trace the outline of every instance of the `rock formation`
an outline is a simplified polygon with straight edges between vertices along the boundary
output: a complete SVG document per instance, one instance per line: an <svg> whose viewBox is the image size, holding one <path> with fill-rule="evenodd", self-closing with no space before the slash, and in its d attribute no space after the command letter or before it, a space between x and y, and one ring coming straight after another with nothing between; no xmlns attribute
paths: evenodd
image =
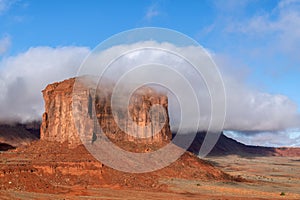
<svg viewBox="0 0 300 200"><path fill-rule="evenodd" d="M268 147L258 146L246 145L226 136L224 133L222 133L216 144L208 155L209 156L218 156L233 155L237 155L243 157L248 157L275 156L298 157L300 156L300 148L294 147ZM198 155L206 134L205 132L198 132L191 145L187 150L197 155ZM178 136L179 138L184 136ZM175 144L180 145L181 144Z"/></svg>
<svg viewBox="0 0 300 200"><path fill-rule="evenodd" d="M134 92L130 99L128 107L128 113L126 109L119 107L114 110L111 107L111 91L110 87L102 88L97 89L96 95L94 89L92 89L86 81L75 81L75 77L61 82L48 85L43 91L43 95L45 103L45 112L43 116L41 128L41 139L49 141L68 142L69 146L75 147L83 142L93 142L97 137L99 130L96 130L98 122L101 128L100 132L105 133L109 138L115 142L130 142L142 144L156 144L160 145L170 142L172 136L169 125L168 106L168 100L166 96L149 87L143 87ZM165 111L165 115L160 112L155 113L151 113L151 107L155 105L160 105ZM74 85L76 83L76 91L73 91ZM79 113L75 117L73 113Z"/></svg>
<svg viewBox="0 0 300 200"><path fill-rule="evenodd" d="M86 146L99 145L91 142L96 141L104 134L122 148L136 152L148 150L155 150L155 147L160 147L171 140L171 134L167 109L168 104L166 96L148 87L144 87L133 93L129 101L128 110L117 104L116 109L112 109L110 105L111 95L111 88L109 87L93 90L88 83L78 85L74 78L65 81L48 85L43 92L45 103L45 110L41 127L41 140L36 141L27 146L20 147L7 154L2 155L3 162L0 166L0 190L21 191L44 193L60 193L64 196L68 193L77 194L84 195L89 193L89 191L106 188L149 190L156 191L167 191L169 180L184 179L203 181L213 180L226 181L234 181L235 178L214 167L208 162L200 159L191 153L186 152L172 164L161 169L147 173L129 173L117 170L104 163L105 159L99 161L89 150ZM146 160L142 164L148 165L152 162L162 163L169 154L165 154L158 160ZM158 105L165 110L166 116L152 108ZM132 166L132 160L125 158L123 165ZM99 124L103 133L99 133L95 124ZM89 141L89 145L84 146L79 144ZM117 97L117 101L124 100ZM138 136L148 136L143 138Z"/></svg>
<svg viewBox="0 0 300 200"><path fill-rule="evenodd" d="M72 95L73 85L76 79L70 79L59 83L54 83L49 85L42 91L45 103L45 111L42 118L41 131L41 140L54 141L63 142L67 142L71 145L75 145L80 144L80 139L77 134L75 126L73 122L72 111Z"/></svg>
<svg viewBox="0 0 300 200"><path fill-rule="evenodd" d="M0 124L0 143L4 145L5 144L15 147L18 147L23 145L27 145L31 143L32 141L37 140L38 140L38 136L35 133L37 129L34 128L36 127L26 127L26 125L20 124L9 124L11 125L5 124ZM8 149L6 148L2 148L3 150ZM1 146L0 148L1 150Z"/></svg>

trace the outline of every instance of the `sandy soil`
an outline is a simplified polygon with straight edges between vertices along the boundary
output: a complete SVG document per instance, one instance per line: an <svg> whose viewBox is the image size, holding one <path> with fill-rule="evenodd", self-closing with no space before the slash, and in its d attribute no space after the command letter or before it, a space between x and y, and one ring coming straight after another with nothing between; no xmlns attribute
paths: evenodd
<svg viewBox="0 0 300 200"><path fill-rule="evenodd" d="M65 150L64 154L58 152L60 160L57 159L55 149L52 149L53 154L46 155L42 150L38 150L37 147L42 148L42 144L38 146L31 146L29 150L24 149L0 154L0 168L3 172L0 175L0 199L92 199L174 199L174 200L185 199L300 199L300 157L256 157L244 158L236 156L216 157L204 158L207 161L195 162L193 157L186 156L171 166L163 170L148 174L137 175L124 174L97 164L97 162L85 155L81 148L76 151ZM230 175L229 177L239 177L234 179L228 179L228 177L221 174L207 163L211 163ZM210 177L206 174L195 173L198 168L198 172L207 173L208 169L214 171L214 177ZM76 155L80 154L81 161L78 160L78 156L66 156L71 154ZM88 161L81 160L84 156ZM188 163L192 166L182 166ZM33 154L36 150L41 153ZM185 169L189 172L180 172ZM192 177L194 173L196 177ZM102 178L97 179L97 176Z"/></svg>

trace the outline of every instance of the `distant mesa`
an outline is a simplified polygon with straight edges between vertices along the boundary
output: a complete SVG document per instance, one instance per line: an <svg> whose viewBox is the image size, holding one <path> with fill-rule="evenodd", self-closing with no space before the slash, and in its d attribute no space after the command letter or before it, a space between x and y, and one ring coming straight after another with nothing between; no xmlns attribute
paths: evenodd
<svg viewBox="0 0 300 200"><path fill-rule="evenodd" d="M246 145L226 136L227 135L221 134L221 136L212 150L208 155L209 156L219 156L234 155L238 155L242 157L248 157L271 156L281 156L296 157L300 156L300 148L286 147L277 148L273 147L268 147L256 146ZM200 149L205 137L206 133L204 132L198 132L194 140L188 150L189 151L197 155L199 153Z"/></svg>
<svg viewBox="0 0 300 200"><path fill-rule="evenodd" d="M0 151L6 151L11 149L15 149L16 148L8 144L4 143L0 143Z"/></svg>
<svg viewBox="0 0 300 200"><path fill-rule="evenodd" d="M9 145L13 147L17 147L30 144L31 142L39 139L39 126L40 122L31 122L33 123L23 124L0 124L0 143L1 143L5 146L4 144Z"/></svg>

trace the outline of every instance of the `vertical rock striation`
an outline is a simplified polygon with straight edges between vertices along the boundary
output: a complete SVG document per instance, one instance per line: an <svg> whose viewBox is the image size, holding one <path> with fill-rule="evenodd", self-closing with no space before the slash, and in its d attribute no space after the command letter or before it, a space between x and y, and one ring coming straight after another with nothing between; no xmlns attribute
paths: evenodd
<svg viewBox="0 0 300 200"><path fill-rule="evenodd" d="M99 123L101 132L106 134L111 140L120 144L124 142L138 144L148 145L153 144L161 146L163 144L170 142L172 136L169 125L168 106L168 100L166 96L149 87L144 87L137 90L131 97L127 108L118 107L112 110L111 105L111 91L110 87L102 88L97 89L97 93L88 86L90 84L78 84L76 80L76 92L73 94L73 88L75 81L75 77L61 82L48 85L43 91L43 95L45 103L45 112L43 115L43 120L41 126L41 140L64 142L68 142L69 145L74 147L82 143L80 138L89 141L96 140L95 133L95 127L94 122ZM74 124L74 118L79 116L73 116L73 109L81 113L80 119L75 120L77 124ZM85 129L84 137L79 137L78 132L82 132L82 127L92 127L89 129ZM152 106L159 105L165 112L157 112ZM75 103L71 102L76 99Z"/></svg>
<svg viewBox="0 0 300 200"><path fill-rule="evenodd" d="M75 125L73 121L72 104L72 95L73 87L75 80L74 78L72 79L66 80L62 82L50 84L42 91L45 104L45 111L42 118L41 130L41 140L64 142L68 142L70 145L75 146L80 144L80 139L77 133Z"/></svg>

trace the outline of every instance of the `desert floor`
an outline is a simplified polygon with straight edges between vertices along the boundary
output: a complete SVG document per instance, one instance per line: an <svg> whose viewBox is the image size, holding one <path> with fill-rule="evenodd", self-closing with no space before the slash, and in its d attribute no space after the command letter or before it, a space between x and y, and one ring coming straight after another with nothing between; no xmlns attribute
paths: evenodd
<svg viewBox="0 0 300 200"><path fill-rule="evenodd" d="M168 189L164 191L151 191L115 188L95 188L87 186L83 187L79 186L71 189L69 193L59 193L55 194L39 193L11 190L0 190L0 199L87 199L177 199L265 199L300 199L300 158L290 157L252 157L244 158L236 156L226 156L222 157L204 158L231 175L238 176L247 180L242 182L203 181L178 179L160 179L161 183L168 185Z"/></svg>

